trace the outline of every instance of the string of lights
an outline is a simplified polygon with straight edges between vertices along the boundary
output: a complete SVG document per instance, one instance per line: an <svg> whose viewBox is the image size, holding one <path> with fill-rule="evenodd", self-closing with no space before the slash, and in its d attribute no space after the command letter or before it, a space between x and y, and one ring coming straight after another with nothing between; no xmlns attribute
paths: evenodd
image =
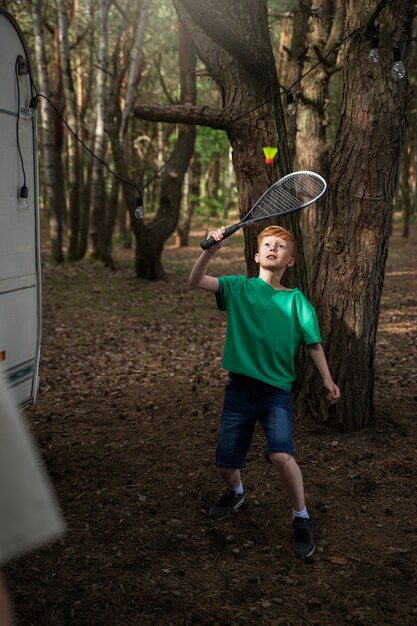
<svg viewBox="0 0 417 626"><path fill-rule="evenodd" d="M366 34L370 35L370 49L368 55L369 62L373 64L380 62L380 34L376 25L372 23L371 28L367 25L356 28L338 42L321 58L287 88L280 91L251 109L232 119L227 121L228 126L234 124L285 94L286 98L287 114L296 115L296 105L294 95L292 91L296 85L323 63L347 41L362 30L366 30ZM50 98L39 92L29 70L30 81L35 94L30 103L30 108L36 109L39 98L44 98L53 109L69 131L88 152L106 168L108 172L120 182L134 188L138 193L135 212L136 219L142 219L144 215L143 206L143 191L174 158L182 149L189 138L193 128L201 117L207 106L203 106L195 116L190 128L182 143L177 148L155 173L140 187L118 175L107 163L93 152L69 125ZM393 48L393 63L391 69L392 79L397 82L405 78L406 72L403 62L403 54L401 42L397 42Z"/></svg>

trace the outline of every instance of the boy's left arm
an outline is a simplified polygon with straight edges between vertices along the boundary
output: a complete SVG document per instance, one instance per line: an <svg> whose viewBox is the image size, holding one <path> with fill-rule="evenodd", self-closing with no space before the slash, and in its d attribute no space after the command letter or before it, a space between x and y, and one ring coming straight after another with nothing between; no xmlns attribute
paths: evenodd
<svg viewBox="0 0 417 626"><path fill-rule="evenodd" d="M322 346L320 343L315 343L306 346L311 357L322 377L324 386L329 391L327 398L330 403L335 403L340 397L340 391L337 385L333 382Z"/></svg>

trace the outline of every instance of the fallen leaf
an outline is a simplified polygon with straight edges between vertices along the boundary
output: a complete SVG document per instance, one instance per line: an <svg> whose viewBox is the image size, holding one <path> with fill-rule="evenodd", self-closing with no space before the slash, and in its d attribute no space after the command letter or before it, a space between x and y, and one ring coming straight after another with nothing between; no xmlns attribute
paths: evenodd
<svg viewBox="0 0 417 626"><path fill-rule="evenodd" d="M386 549L387 554L388 553L393 554L407 554L411 551L409 549L403 548L399 548L391 546Z"/></svg>
<svg viewBox="0 0 417 626"><path fill-rule="evenodd" d="M341 565L343 566L348 564L350 560L345 557L341 556L332 556L328 558L328 562L329 561L334 564Z"/></svg>

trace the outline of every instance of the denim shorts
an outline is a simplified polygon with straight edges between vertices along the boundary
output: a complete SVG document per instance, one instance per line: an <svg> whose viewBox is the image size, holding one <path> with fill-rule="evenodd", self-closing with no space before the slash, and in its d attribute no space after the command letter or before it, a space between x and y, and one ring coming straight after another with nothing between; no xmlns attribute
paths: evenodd
<svg viewBox="0 0 417 626"><path fill-rule="evenodd" d="M269 454L276 452L282 452L294 456L292 441L292 409L291 392L280 389L258 380L238 374L230 373L228 381L225 386L225 393L215 464L220 467L241 469L245 467L247 454L250 448L257 419L263 429L266 438L265 453L266 458L269 462Z"/></svg>

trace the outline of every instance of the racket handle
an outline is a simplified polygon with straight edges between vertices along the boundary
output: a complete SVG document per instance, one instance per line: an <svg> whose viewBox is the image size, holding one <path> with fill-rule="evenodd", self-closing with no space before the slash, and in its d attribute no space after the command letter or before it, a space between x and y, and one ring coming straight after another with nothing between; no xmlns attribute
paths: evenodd
<svg viewBox="0 0 417 626"><path fill-rule="evenodd" d="M207 238L207 239L200 243L200 245L203 250L207 250L207 249L220 242L215 239L212 237ZM238 230L241 226L241 224L240 223L228 227L225 229L222 240L230 236Z"/></svg>

